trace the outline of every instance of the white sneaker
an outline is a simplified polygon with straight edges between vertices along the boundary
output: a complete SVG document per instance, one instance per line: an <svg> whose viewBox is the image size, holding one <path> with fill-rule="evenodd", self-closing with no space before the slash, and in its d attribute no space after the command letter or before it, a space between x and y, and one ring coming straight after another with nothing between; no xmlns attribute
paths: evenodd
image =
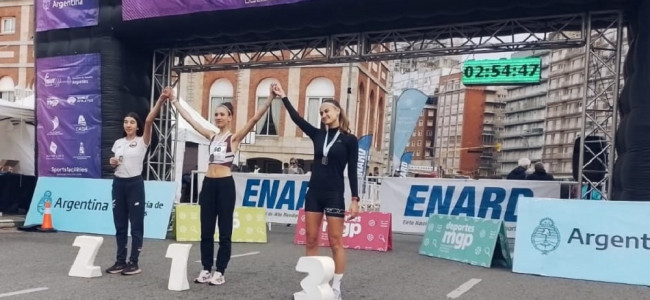
<svg viewBox="0 0 650 300"><path fill-rule="evenodd" d="M197 278L195 279L194 280L195 283L205 283L210 282L213 276L212 276L211 272L206 270L202 270Z"/></svg>
<svg viewBox="0 0 650 300"><path fill-rule="evenodd" d="M342 292L338 289L334 288L332 288L334 295L334 299L337 300L342 300L341 293Z"/></svg>
<svg viewBox="0 0 650 300"><path fill-rule="evenodd" d="M219 272L215 272L212 277L209 283L211 285L221 285L225 283L225 278L223 274Z"/></svg>

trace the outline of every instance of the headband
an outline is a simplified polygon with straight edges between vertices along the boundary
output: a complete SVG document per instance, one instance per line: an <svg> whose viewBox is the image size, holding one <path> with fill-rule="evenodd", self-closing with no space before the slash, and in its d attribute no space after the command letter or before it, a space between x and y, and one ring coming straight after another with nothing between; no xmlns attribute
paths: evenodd
<svg viewBox="0 0 650 300"><path fill-rule="evenodd" d="M233 114L231 110L226 106L224 104L220 104L219 107L222 107L226 108L230 115L231 115Z"/></svg>
<svg viewBox="0 0 650 300"><path fill-rule="evenodd" d="M328 104L332 105L337 108L340 109L340 106L335 102L331 100L325 100L327 101L323 101L322 104Z"/></svg>

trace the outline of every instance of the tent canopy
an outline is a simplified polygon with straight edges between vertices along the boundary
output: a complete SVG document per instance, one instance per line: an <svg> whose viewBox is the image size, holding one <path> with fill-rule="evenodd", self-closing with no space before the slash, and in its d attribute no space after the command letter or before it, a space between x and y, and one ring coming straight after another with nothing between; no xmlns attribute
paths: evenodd
<svg viewBox="0 0 650 300"><path fill-rule="evenodd" d="M34 95L12 102L0 99L0 136L4 137L0 145L0 159L15 160L19 161L18 169L18 173L34 176L34 158L35 148L34 143L35 139L34 120Z"/></svg>
<svg viewBox="0 0 650 300"><path fill-rule="evenodd" d="M11 120L21 120L29 123L33 123L35 119L34 106L35 101L33 95L23 99L12 102L0 99L0 120L10 119Z"/></svg>

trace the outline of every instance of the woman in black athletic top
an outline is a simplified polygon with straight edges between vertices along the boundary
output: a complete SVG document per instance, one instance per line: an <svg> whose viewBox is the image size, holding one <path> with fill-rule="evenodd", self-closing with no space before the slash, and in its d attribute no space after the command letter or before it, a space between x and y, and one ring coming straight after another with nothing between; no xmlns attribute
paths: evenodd
<svg viewBox="0 0 650 300"><path fill-rule="evenodd" d="M336 296L340 300L340 282L345 270L345 256L342 239L342 235L344 228L345 204L344 199L344 171L347 164L352 200L350 206L350 218L358 217L358 193L356 168L358 157L358 142L356 137L350 132L348 119L337 101L331 100L324 100L320 107L321 124L320 129L313 126L301 117L294 108L279 84L274 84L272 87L273 93L281 98L291 118L298 127L310 137L314 146L314 161L305 203L306 221L306 255L311 256L318 255L318 236L324 212L328 221L327 231L335 265L335 274L332 287Z"/></svg>

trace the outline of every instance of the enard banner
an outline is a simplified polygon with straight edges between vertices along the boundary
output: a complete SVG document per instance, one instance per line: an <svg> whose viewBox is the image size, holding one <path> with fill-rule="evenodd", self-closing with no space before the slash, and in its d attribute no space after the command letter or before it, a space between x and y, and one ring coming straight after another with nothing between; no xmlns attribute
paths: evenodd
<svg viewBox="0 0 650 300"><path fill-rule="evenodd" d="M465 180L418 178L398 178L392 177L382 179L380 194L381 211L392 214L394 232L424 233L429 217L433 214L474 217L496 220L503 220L508 238L514 237L517 218L517 202L524 197L560 197L560 182L542 181L498 180Z"/></svg>

